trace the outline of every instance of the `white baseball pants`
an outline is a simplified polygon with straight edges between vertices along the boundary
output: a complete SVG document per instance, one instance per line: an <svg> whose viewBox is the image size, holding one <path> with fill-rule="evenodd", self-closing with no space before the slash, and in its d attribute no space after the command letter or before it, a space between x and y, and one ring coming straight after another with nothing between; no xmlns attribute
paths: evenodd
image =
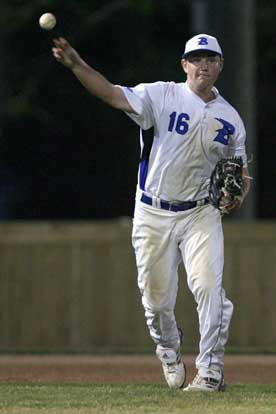
<svg viewBox="0 0 276 414"><path fill-rule="evenodd" d="M196 360L196 368L203 367L208 368L213 365L222 366L225 347L228 337L229 326L233 310L233 304L226 298L222 283L224 259L224 246L222 226L220 213L210 205L199 207L182 212L172 212L152 207L137 201L135 211L132 237L138 271L138 285L141 291L146 320L152 339L157 345L179 350L180 341L174 311L178 288L178 267L182 259L187 275L187 282L197 304L200 334L199 354Z"/></svg>

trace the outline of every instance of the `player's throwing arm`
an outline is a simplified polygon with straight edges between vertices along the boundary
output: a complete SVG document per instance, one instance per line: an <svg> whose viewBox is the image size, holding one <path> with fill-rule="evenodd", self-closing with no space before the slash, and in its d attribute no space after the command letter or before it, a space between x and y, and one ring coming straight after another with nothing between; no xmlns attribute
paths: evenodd
<svg viewBox="0 0 276 414"><path fill-rule="evenodd" d="M73 73L82 84L90 93L99 98L114 108L127 112L134 112L124 95L121 89L111 83L102 75L87 64L80 56L77 52L69 43L65 38L59 38L53 40L55 46L52 49L55 59L71 70Z"/></svg>

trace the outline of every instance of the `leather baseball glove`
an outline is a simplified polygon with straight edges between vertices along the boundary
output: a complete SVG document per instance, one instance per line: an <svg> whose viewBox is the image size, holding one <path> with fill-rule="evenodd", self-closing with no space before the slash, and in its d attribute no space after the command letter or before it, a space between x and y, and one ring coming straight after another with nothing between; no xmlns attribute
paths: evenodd
<svg viewBox="0 0 276 414"><path fill-rule="evenodd" d="M212 173L210 178L209 195L209 200L212 205L216 208L220 210L222 214L228 214L229 212L228 207L231 206L236 199L241 199L243 195L243 179L242 175L243 165L243 161L241 157L230 157L218 161Z"/></svg>

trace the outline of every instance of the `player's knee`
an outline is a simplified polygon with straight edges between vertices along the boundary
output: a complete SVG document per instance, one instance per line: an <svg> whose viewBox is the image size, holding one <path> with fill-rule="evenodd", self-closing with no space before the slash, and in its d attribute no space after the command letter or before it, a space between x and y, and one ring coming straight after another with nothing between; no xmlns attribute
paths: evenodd
<svg viewBox="0 0 276 414"><path fill-rule="evenodd" d="M147 280L147 282L143 284L142 294L143 294L145 302L148 305L156 312L161 311L168 307L173 300L173 294L174 290L168 286L168 283L161 280Z"/></svg>
<svg viewBox="0 0 276 414"><path fill-rule="evenodd" d="M194 293L196 297L199 300L204 298L205 299L209 298L214 295L214 284L211 278L204 278L200 279L196 285L196 287Z"/></svg>
<svg viewBox="0 0 276 414"><path fill-rule="evenodd" d="M148 300L148 302L152 311L156 313L164 310L166 306L166 302L160 298L153 297L151 296Z"/></svg>
<svg viewBox="0 0 276 414"><path fill-rule="evenodd" d="M155 290L151 289L153 290L148 290L145 296L146 296L146 302L153 312L159 312L164 310L168 305L168 296L167 292L158 290Z"/></svg>

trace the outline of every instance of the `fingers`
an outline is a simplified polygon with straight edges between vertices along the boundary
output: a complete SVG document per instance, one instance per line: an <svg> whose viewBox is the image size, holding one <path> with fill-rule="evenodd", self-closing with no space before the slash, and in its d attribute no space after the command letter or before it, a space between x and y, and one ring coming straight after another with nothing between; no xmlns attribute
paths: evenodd
<svg viewBox="0 0 276 414"><path fill-rule="evenodd" d="M60 63L72 70L75 67L81 63L81 60L79 55L66 39L65 39L61 37L53 39L54 47L52 47L52 52L55 59Z"/></svg>
<svg viewBox="0 0 276 414"><path fill-rule="evenodd" d="M61 50L57 48L52 48L53 56L58 60L60 60L62 58L61 54Z"/></svg>
<svg viewBox="0 0 276 414"><path fill-rule="evenodd" d="M53 41L55 45L56 46L62 49L65 49L69 47L69 44L67 40L61 37L53 39Z"/></svg>
<svg viewBox="0 0 276 414"><path fill-rule="evenodd" d="M220 203L220 207L224 212L224 213L228 214L239 210L242 204L242 198L238 197L232 199L230 196L226 195L224 195L221 200Z"/></svg>
<svg viewBox="0 0 276 414"><path fill-rule="evenodd" d="M55 47L52 48L53 52L57 54L61 54L59 53L68 51L69 48L71 48L67 40L61 37L57 39L53 39L53 44L54 42Z"/></svg>
<svg viewBox="0 0 276 414"><path fill-rule="evenodd" d="M53 55L58 61L62 61L64 59L65 55L65 54L70 46L67 40L61 37L57 39L53 39L53 42L55 46L52 49Z"/></svg>
<svg viewBox="0 0 276 414"><path fill-rule="evenodd" d="M233 212L239 210L239 207L240 209L242 203L240 199L235 199L232 201L233 202L224 208L226 208L228 212Z"/></svg>

